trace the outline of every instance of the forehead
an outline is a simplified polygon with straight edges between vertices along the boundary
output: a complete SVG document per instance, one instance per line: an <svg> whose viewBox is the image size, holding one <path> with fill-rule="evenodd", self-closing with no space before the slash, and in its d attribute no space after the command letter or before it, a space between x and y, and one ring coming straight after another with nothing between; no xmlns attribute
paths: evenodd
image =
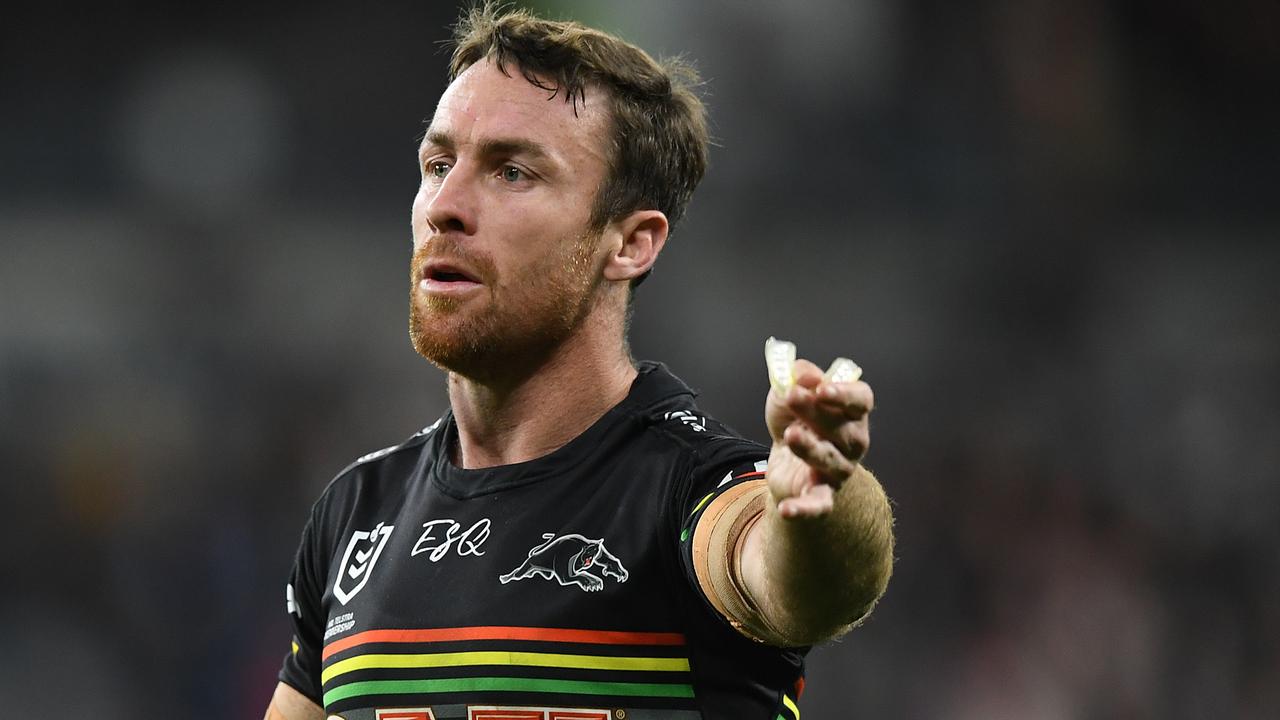
<svg viewBox="0 0 1280 720"><path fill-rule="evenodd" d="M491 60L487 59L470 66L452 82L441 97L431 123L430 132L447 134L458 146L495 138L519 138L532 140L570 161L579 160L584 154L603 158L608 127L605 97L599 89L588 87L584 97L575 102L567 102L563 91L555 94L528 81L516 67L508 65L504 74Z"/></svg>

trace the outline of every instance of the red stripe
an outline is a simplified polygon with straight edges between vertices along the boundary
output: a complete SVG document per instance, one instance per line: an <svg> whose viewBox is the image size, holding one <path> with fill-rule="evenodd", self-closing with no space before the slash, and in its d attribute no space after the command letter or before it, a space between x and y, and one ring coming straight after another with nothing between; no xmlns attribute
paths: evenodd
<svg viewBox="0 0 1280 720"><path fill-rule="evenodd" d="M459 628L370 630L334 641L326 645L322 654L323 659L348 648L367 643L421 643L475 640L519 640L593 644L638 645L683 645L686 641L681 633L605 631L502 626L482 626Z"/></svg>
<svg viewBox="0 0 1280 720"><path fill-rule="evenodd" d="M766 472L764 471L754 471L745 473L735 476L735 479L752 478L757 477L761 477L765 476Z"/></svg>

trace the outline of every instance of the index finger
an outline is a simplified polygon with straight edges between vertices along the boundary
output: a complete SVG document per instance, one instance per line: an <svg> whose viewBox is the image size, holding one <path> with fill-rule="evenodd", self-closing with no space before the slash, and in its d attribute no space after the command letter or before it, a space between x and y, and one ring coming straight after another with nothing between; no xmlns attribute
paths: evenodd
<svg viewBox="0 0 1280 720"><path fill-rule="evenodd" d="M818 401L825 409L842 412L847 417L851 419L859 419L871 411L874 407L874 394L868 384L860 380L853 382L824 382L818 386L815 392Z"/></svg>
<svg viewBox="0 0 1280 720"><path fill-rule="evenodd" d="M808 389L812 390L818 387L825 379L822 370L814 363L806 359L800 358L795 361L794 368L794 374L795 384Z"/></svg>

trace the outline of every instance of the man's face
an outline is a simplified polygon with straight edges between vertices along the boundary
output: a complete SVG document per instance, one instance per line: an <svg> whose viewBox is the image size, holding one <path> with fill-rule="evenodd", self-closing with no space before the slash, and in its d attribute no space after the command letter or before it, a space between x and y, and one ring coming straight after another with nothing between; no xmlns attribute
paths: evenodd
<svg viewBox="0 0 1280 720"><path fill-rule="evenodd" d="M528 82L515 67L508 77L487 59L468 68L445 90L419 152L422 180L412 208L414 252L411 268L410 335L417 352L443 368L473 378L494 377L513 362L537 362L563 341L587 314L600 282L599 232L589 232L590 210L606 175L605 140L609 122L603 95L591 92L576 106Z"/></svg>

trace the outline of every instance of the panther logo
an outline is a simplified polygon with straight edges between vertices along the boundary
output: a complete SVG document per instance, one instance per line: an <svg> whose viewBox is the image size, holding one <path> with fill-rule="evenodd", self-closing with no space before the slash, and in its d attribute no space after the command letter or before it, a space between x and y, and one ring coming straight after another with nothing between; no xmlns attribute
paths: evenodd
<svg viewBox="0 0 1280 720"><path fill-rule="evenodd" d="M543 533L544 542L530 550L526 559L515 569L499 578L502 584L537 576L549 580L555 580L562 586L577 584L583 591L592 592L601 590L605 583L601 576L614 577L619 583L626 582L629 574L619 559L608 551L602 539L589 539L575 533L558 537L551 533Z"/></svg>

